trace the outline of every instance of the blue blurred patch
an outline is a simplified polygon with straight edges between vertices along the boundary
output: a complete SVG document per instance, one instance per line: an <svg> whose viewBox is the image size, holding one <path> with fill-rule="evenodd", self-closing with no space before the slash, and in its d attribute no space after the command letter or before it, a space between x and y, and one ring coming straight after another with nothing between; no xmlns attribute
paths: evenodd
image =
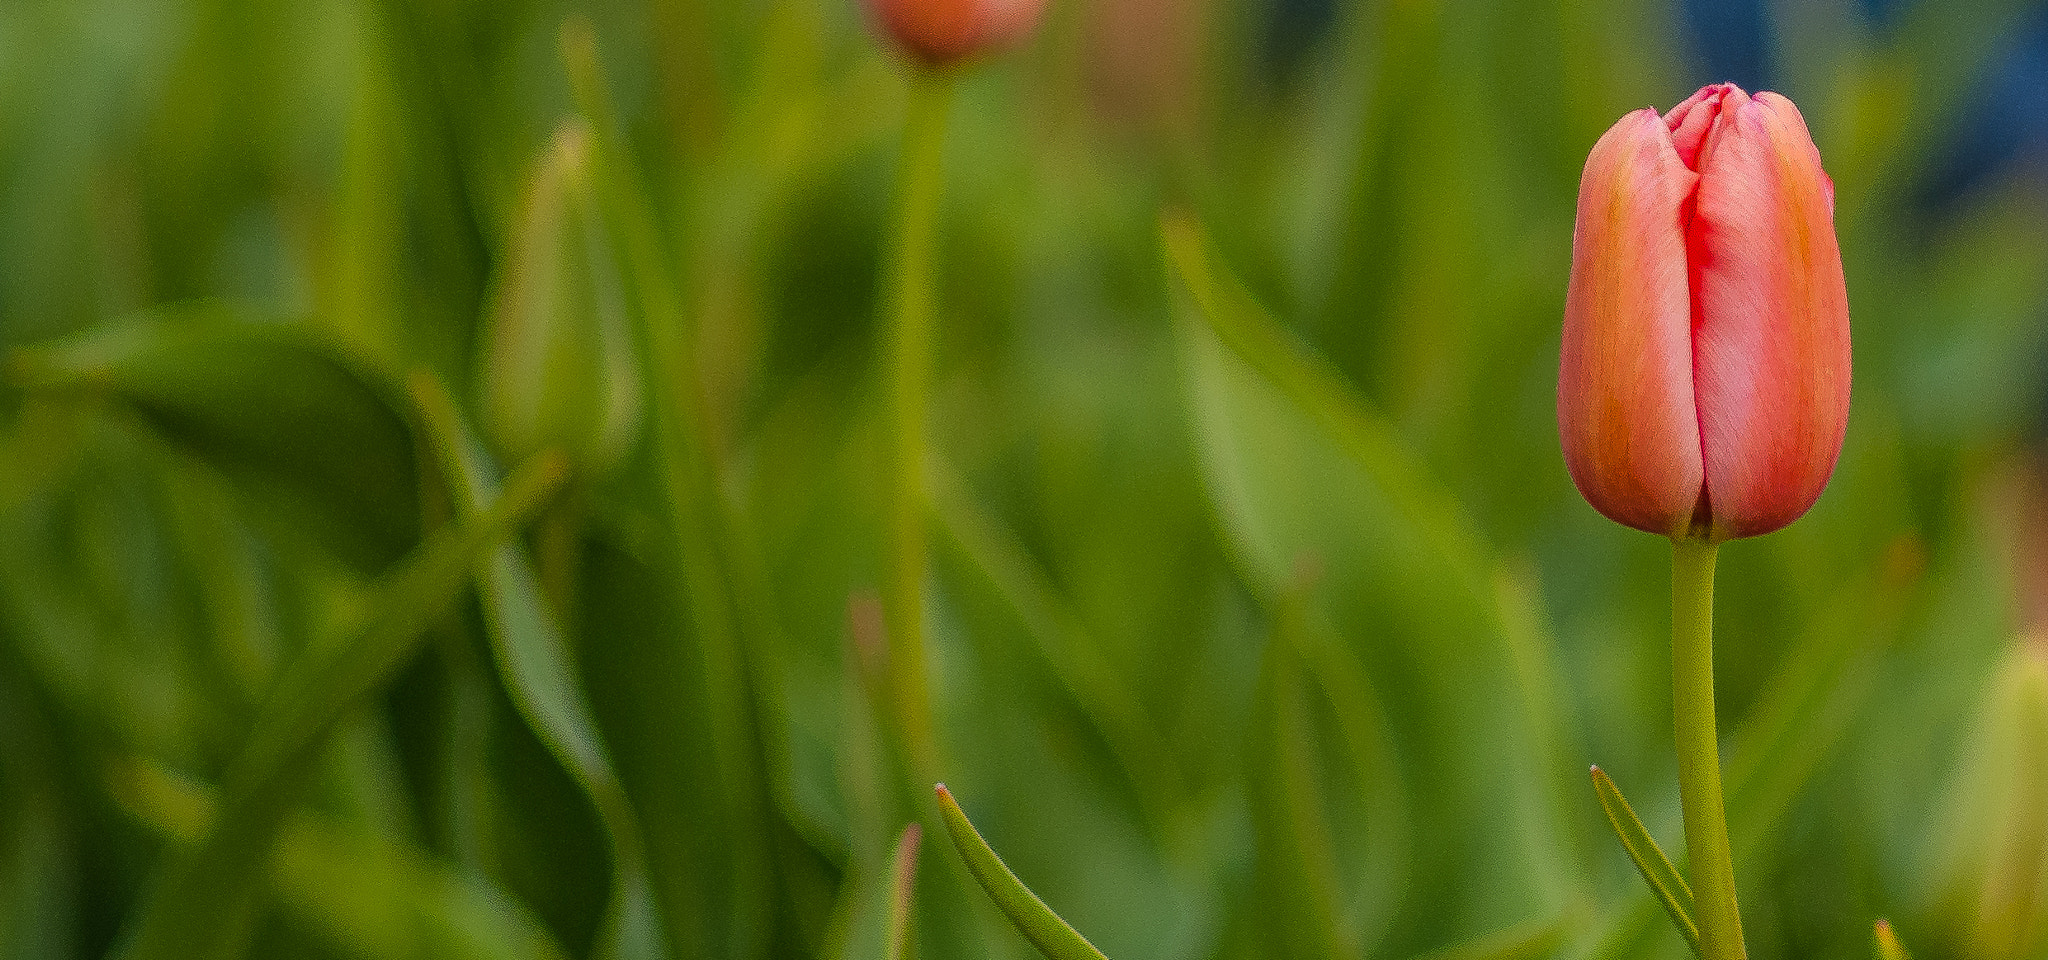
<svg viewBox="0 0 2048 960"><path fill-rule="evenodd" d="M2048 4L2041 4L2024 20L2003 47L2004 52L1990 61L1953 112L1954 125L1936 140L1941 144L1913 192L1916 215L1935 217L2018 163L2048 153Z"/></svg>
<svg viewBox="0 0 2048 960"><path fill-rule="evenodd" d="M1731 81L1748 90L1773 89L1772 51L1775 39L1763 0L1679 0L1680 12L1690 40L1704 67L1704 75L1714 81Z"/></svg>

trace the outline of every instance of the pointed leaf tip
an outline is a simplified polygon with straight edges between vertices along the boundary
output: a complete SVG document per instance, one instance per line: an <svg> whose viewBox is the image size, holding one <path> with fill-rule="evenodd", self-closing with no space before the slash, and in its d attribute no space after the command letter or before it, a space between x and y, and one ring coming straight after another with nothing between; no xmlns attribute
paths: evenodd
<svg viewBox="0 0 2048 960"><path fill-rule="evenodd" d="M1590 772L1597 797L1615 833L1643 877L1697 956L1700 950L1698 928L1690 915L1693 907L1692 894L1684 879L1648 832L1611 779L1595 764Z"/></svg>
<svg viewBox="0 0 2048 960"><path fill-rule="evenodd" d="M1877 960L1911 960L1910 954L1906 950L1887 919L1881 918L1875 921L1873 930Z"/></svg>
<svg viewBox="0 0 2048 960"><path fill-rule="evenodd" d="M937 783L935 790L948 833L972 876L1013 925L1048 960L1108 960L1097 948L1054 912L1014 875L983 839L945 786Z"/></svg>
<svg viewBox="0 0 2048 960"><path fill-rule="evenodd" d="M922 829L918 823L912 822L905 826L894 847L891 871L893 886L888 919L885 959L890 960L903 960L908 954L909 932L913 907L918 854L921 843Z"/></svg>

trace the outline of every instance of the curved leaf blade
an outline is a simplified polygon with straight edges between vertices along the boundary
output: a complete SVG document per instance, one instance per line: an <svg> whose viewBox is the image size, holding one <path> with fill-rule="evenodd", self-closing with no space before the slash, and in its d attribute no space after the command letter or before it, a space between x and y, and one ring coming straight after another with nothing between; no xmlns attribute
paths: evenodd
<svg viewBox="0 0 2048 960"><path fill-rule="evenodd" d="M948 832L972 876L1021 934L1049 960L1106 960L1104 954L1050 908L1016 877L984 840L944 785L938 784L935 790Z"/></svg>
<svg viewBox="0 0 2048 960"><path fill-rule="evenodd" d="M1612 780L1596 765L1590 770L1595 792L1612 828L1641 874L1695 953L1699 953L1698 927L1690 915L1694 901L1689 886L1643 825Z"/></svg>
<svg viewBox="0 0 2048 960"><path fill-rule="evenodd" d="M614 864L613 887L604 955L625 960L651 960L665 955L638 819L601 737L594 714L581 689L566 636L546 604L531 560L520 546L506 542L476 567L476 580L492 654L511 700L526 723L589 798L607 835ZM413 375L410 386L430 446L436 451L462 516L475 517L496 493L497 482L480 443L464 422L447 389L428 373Z"/></svg>
<svg viewBox="0 0 2048 960"><path fill-rule="evenodd" d="M382 580L364 605L364 617L334 642L312 645L279 678L258 714L242 752L223 781L221 807L212 829L190 850L173 857L146 900L117 956L130 960L205 958L232 956L249 931L262 859L274 848L283 821L295 807L335 726L404 663L468 580L470 570L492 548L534 515L560 487L566 470L558 457L542 456L525 466L508 481L504 493L482 515L439 531Z"/></svg>

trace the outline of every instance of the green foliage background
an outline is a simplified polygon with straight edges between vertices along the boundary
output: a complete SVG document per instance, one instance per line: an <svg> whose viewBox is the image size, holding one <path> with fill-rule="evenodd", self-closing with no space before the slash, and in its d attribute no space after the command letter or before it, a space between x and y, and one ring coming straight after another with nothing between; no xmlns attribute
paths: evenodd
<svg viewBox="0 0 2048 960"><path fill-rule="evenodd" d="M886 506L882 286L909 69L870 34L852 0L192 0L8 0L0 20L0 660L0 957L881 957L897 832L925 823L912 942L923 958L1030 955L968 879L877 703ZM1666 545L1598 518L1574 493L1555 447L1553 380L1579 163L1613 118L1699 86L1664 7L1609 0L1397 0L1340 4L1330 36L1277 66L1257 3L1057 0L1029 45L957 76L948 133L931 418L929 656L940 773L1012 868L1111 957L1680 957L1685 949L1607 830L1584 770L1606 768L1668 849L1682 849L1669 736ZM1880 33L1843 1L1782 5L1785 78L1833 173L1856 340L1856 403L1836 481L1806 520L1722 551L1718 661L1732 831L1752 956L1865 957L1879 915L1923 958L2048 956L2048 690L2027 581L2048 248L2039 180L2003 180L1946 219L1914 217L1906 196L1942 151L1944 121L2016 12L2012 3L1919 3Z"/></svg>

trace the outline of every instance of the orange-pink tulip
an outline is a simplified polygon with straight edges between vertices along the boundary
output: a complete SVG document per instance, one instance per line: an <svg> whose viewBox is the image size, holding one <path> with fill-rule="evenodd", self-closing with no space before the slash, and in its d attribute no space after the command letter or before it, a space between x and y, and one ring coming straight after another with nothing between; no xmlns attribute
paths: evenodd
<svg viewBox="0 0 2048 960"><path fill-rule="evenodd" d="M1012 43L1030 31L1042 13L1045 0L866 0L882 31L910 54L930 66L942 66Z"/></svg>
<svg viewBox="0 0 2048 960"><path fill-rule="evenodd" d="M1833 472L1846 427L1850 390L1850 351L1847 300L1833 221L1833 188L1797 107L1775 92L1750 96L1731 83L1705 87L1662 117L1649 108L1626 115L1597 142L1582 173L1561 356L1557 414L1565 459L1578 489L1600 513L1631 527L1670 536L1697 535L1717 540L1767 533L1792 522L1812 507Z"/></svg>

